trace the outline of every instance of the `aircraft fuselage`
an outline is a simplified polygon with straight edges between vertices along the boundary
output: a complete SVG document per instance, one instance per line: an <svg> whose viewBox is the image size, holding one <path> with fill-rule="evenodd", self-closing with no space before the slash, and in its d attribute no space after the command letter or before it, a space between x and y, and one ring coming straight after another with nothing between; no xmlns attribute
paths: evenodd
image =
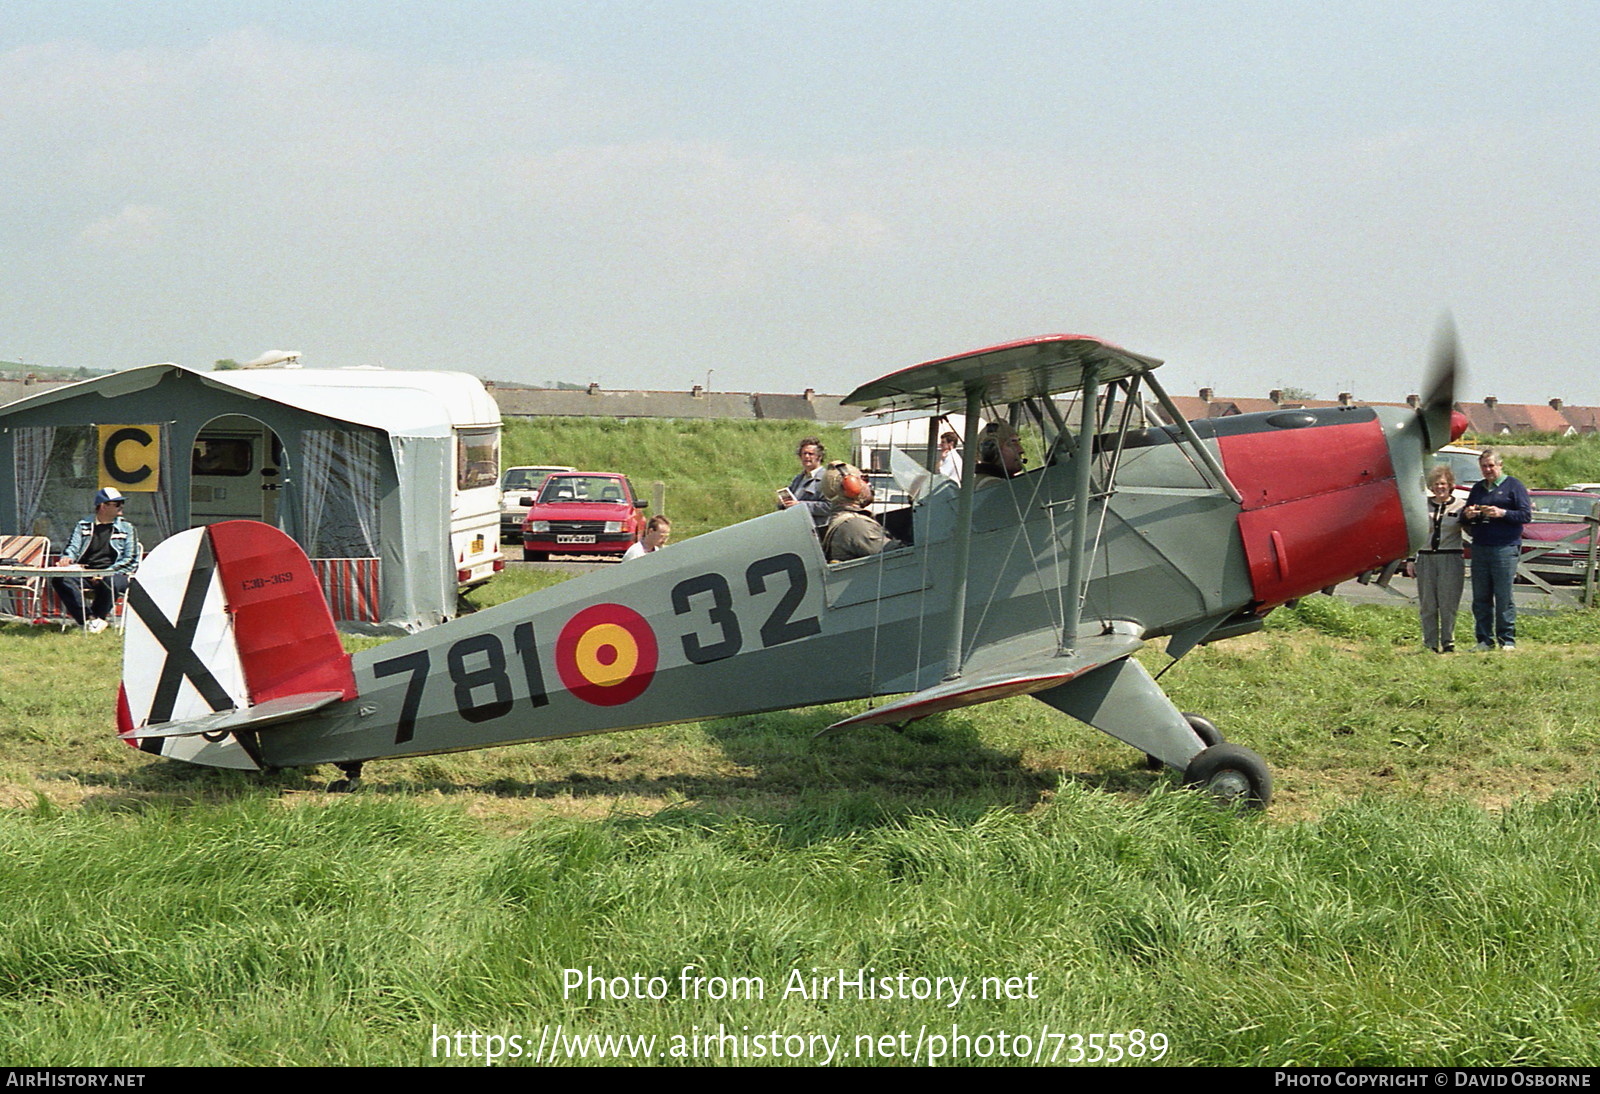
<svg viewBox="0 0 1600 1094"><path fill-rule="evenodd" d="M957 489L943 480L913 514L913 544L872 558L829 565L802 510L759 517L354 656L357 699L254 735L261 762L275 767L367 760L583 734L918 691L958 672L947 656ZM1209 484L1168 430L1130 435L1112 493L1095 495L1091 508L1092 554L1078 635L1121 632L1148 639L1273 606L1403 555L1422 533L1421 448L1405 433L1414 413L1361 408L1243 416L1197 426L1245 499L1242 506ZM962 650L1061 649L1067 540L1073 505L1072 457L1009 480L987 483L976 492Z"/></svg>

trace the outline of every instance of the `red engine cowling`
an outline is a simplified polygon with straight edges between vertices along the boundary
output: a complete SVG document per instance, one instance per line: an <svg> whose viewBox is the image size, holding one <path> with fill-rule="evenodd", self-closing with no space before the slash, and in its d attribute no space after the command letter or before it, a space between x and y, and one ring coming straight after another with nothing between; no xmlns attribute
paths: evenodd
<svg viewBox="0 0 1600 1094"><path fill-rule="evenodd" d="M1244 498L1238 521L1254 593L1261 606L1272 606L1316 591L1405 556L1409 548L1405 516L1383 427L1376 419L1247 432L1217 438L1225 470Z"/></svg>

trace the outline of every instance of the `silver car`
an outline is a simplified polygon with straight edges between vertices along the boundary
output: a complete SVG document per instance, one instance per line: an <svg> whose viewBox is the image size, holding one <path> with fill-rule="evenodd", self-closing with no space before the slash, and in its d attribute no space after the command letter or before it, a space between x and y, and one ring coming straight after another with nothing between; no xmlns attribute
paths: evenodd
<svg viewBox="0 0 1600 1094"><path fill-rule="evenodd" d="M521 530L528 506L521 503L524 498L535 494L548 476L557 473L574 471L572 466L519 466L505 469L501 477L500 488L502 493L500 527L502 542L521 542Z"/></svg>

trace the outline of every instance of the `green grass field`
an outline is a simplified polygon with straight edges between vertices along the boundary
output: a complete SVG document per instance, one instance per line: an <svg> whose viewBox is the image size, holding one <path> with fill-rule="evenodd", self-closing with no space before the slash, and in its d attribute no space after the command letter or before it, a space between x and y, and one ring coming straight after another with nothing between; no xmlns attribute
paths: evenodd
<svg viewBox="0 0 1600 1094"><path fill-rule="evenodd" d="M1262 633L1197 651L1162 678L1180 708L1202 712L1273 765L1278 797L1267 816L1223 812L1113 741L1024 698L931 717L899 733L879 728L814 739L853 705L370 765L358 794L330 794L331 768L250 777L156 760L114 741L109 718L119 672L116 638L0 626L0 1057L9 1065L314 1064L647 1063L1071 1063L1242 1064L1595 1065L1600 999L1600 680L1600 624L1588 613L1524 617L1518 654L1436 656L1418 651L1414 615L1316 597L1273 616ZM768 473L788 477L788 429L748 439L779 448ZM522 573L482 594L495 600L555 579Z"/></svg>
<svg viewBox="0 0 1600 1094"><path fill-rule="evenodd" d="M969 1063L1071 1060L1141 1046L1144 1062L1183 1064L1592 1064L1600 990L1595 653L1600 640L1586 616L1530 621L1523 653L1492 658L1414 654L1407 613L1315 601L1250 638L1198 651L1164 679L1181 707L1203 710L1273 763L1280 795L1268 817L1224 813L1106 739L1024 698L939 716L908 729L812 739L841 709L829 708L374 765L357 795L327 794L331 769L249 777L153 760L112 740L107 717L117 673L115 641L9 628L0 633L0 917L0 1057L13 1064L461 1064L460 1051L553 1055L606 1050L588 1035L657 1039L609 1045L622 1056L793 1053L813 1062L894 1062L942 1051ZM906 975L968 984L963 1001L855 997L850 981ZM784 990L825 975L834 996L843 969L846 999ZM684 998L697 976L701 992L763 989L762 998ZM616 985L660 990L662 999L614 998ZM723 1030L747 1037L708 1046L693 1037Z"/></svg>

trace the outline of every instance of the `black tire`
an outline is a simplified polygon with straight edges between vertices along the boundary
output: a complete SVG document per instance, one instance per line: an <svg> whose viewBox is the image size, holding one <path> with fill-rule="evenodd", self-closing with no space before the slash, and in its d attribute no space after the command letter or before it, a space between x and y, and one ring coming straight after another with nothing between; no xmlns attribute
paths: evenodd
<svg viewBox="0 0 1600 1094"><path fill-rule="evenodd" d="M550 553L546 551L537 551L529 549L525 547L523 553L524 561L531 562L548 562L550 558Z"/></svg>
<svg viewBox="0 0 1600 1094"><path fill-rule="evenodd" d="M1213 722L1201 715L1185 712L1183 716L1202 742L1208 748L1225 742L1225 737Z"/></svg>
<svg viewBox="0 0 1600 1094"><path fill-rule="evenodd" d="M1242 746L1225 742L1207 748L1191 760L1183 775L1183 785L1202 788L1216 796L1223 804L1237 804L1244 808L1263 809L1270 803L1272 792L1272 777L1267 765L1256 753Z"/></svg>
<svg viewBox="0 0 1600 1094"><path fill-rule="evenodd" d="M1183 717L1201 740L1202 744L1208 747L1223 743L1225 738L1213 722L1200 715L1184 712ZM1146 769L1154 771L1161 770L1166 764L1154 755L1146 754Z"/></svg>

